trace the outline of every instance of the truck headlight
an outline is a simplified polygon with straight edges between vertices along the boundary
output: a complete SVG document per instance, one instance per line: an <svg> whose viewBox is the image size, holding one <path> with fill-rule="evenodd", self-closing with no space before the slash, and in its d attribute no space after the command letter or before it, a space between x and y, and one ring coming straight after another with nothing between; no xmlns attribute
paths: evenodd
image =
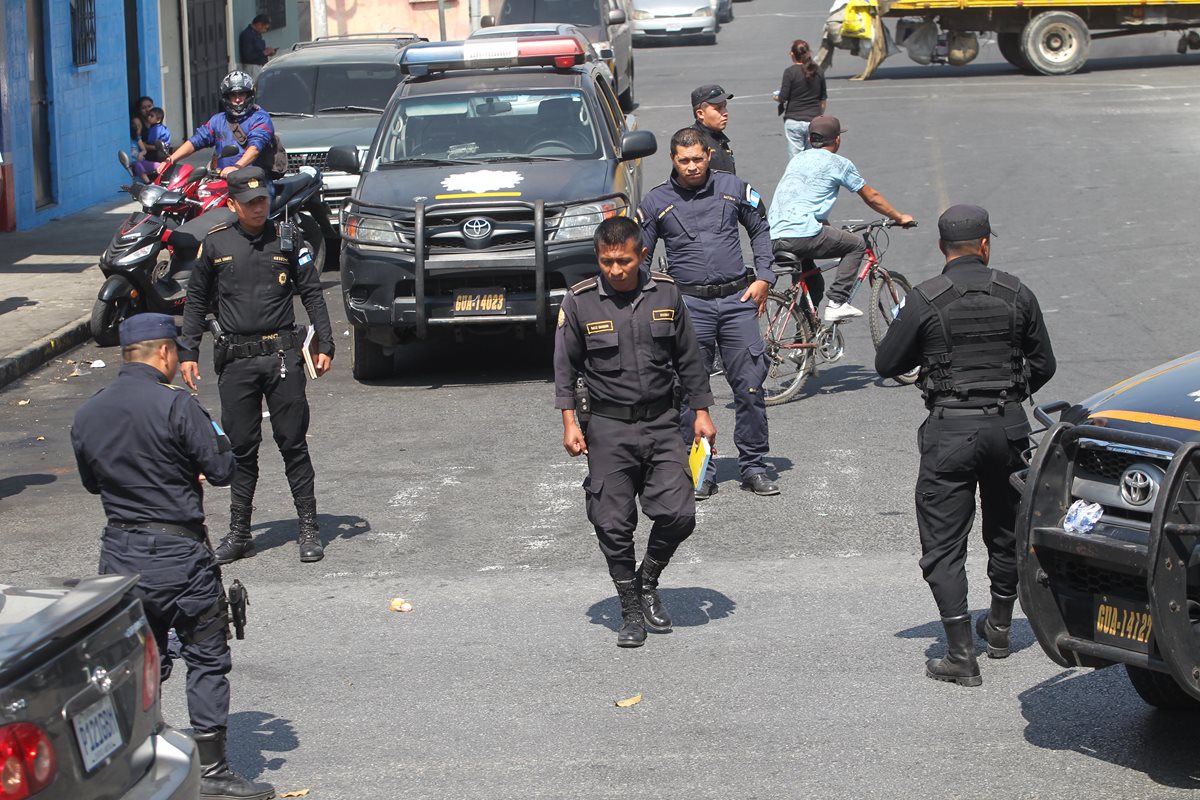
<svg viewBox="0 0 1200 800"><path fill-rule="evenodd" d="M560 217L558 227L549 237L549 241L577 241L591 238L597 226L605 219L617 215L617 205L615 201L608 201L567 207Z"/></svg>
<svg viewBox="0 0 1200 800"><path fill-rule="evenodd" d="M400 246L402 239L390 221L374 217L367 217L345 212L341 232L343 238L360 243L387 246Z"/></svg>
<svg viewBox="0 0 1200 800"><path fill-rule="evenodd" d="M705 7L698 8L694 11L692 16L697 17L706 17L713 16L713 9L709 6L703 6Z"/></svg>
<svg viewBox="0 0 1200 800"><path fill-rule="evenodd" d="M638 20L652 19L654 15L650 12L645 10L636 9L636 7L633 11L633 19Z"/></svg>

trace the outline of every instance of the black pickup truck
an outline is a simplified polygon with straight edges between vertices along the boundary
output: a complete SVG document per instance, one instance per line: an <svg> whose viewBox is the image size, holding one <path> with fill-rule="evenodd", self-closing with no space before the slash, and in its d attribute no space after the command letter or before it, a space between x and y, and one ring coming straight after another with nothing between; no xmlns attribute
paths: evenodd
<svg viewBox="0 0 1200 800"><path fill-rule="evenodd" d="M1133 687L1146 702L1157 707L1200 710L1200 355L1200 351L1151 369L1073 405L1061 401L1037 407L1036 416L1048 427L1033 451L1029 469L1012 477L1022 494L1017 529L1021 605L1038 640L1051 659L1064 666L1101 667L1124 664ZM1087 503L1094 519L1066 520L1072 505Z"/></svg>

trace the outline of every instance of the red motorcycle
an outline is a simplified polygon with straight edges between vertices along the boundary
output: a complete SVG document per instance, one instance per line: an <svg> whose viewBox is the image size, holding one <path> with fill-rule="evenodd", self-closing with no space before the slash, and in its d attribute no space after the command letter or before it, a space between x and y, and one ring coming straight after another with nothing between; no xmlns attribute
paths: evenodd
<svg viewBox="0 0 1200 800"><path fill-rule="evenodd" d="M158 209L158 213L171 220L182 223L211 210L225 206L228 200L228 190L226 182L211 161L207 168L200 168L184 163L176 163L156 175L151 184L162 186L168 192L178 192L181 198L179 203L171 207ZM134 175L132 161L128 153L119 151L119 160L125 169Z"/></svg>

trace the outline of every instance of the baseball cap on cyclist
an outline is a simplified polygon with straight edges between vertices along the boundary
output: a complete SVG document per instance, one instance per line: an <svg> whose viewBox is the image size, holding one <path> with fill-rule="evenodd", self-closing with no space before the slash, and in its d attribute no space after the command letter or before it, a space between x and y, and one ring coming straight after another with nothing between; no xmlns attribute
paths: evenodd
<svg viewBox="0 0 1200 800"><path fill-rule="evenodd" d="M705 103L716 104L714 103L723 102L734 97L734 95L725 91L720 85L706 85L697 88L691 92L691 98L692 106L694 110L698 108Z"/></svg>
<svg viewBox="0 0 1200 800"><path fill-rule="evenodd" d="M846 131L842 126L838 118L827 115L821 115L814 118L809 125L809 135L811 143L815 146L822 147L833 143L837 136Z"/></svg>
<svg viewBox="0 0 1200 800"><path fill-rule="evenodd" d="M991 229L987 210L977 205L961 204L949 207L939 218L938 225L940 239L947 242L966 241L990 237L995 235Z"/></svg>

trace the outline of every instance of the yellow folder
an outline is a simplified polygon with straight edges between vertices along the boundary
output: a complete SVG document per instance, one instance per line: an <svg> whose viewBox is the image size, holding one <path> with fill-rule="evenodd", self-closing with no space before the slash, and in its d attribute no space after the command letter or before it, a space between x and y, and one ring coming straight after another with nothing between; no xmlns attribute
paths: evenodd
<svg viewBox="0 0 1200 800"><path fill-rule="evenodd" d="M693 444L689 457L689 465L692 473L694 488L698 489L703 478L712 454L711 447L707 439L701 438Z"/></svg>

